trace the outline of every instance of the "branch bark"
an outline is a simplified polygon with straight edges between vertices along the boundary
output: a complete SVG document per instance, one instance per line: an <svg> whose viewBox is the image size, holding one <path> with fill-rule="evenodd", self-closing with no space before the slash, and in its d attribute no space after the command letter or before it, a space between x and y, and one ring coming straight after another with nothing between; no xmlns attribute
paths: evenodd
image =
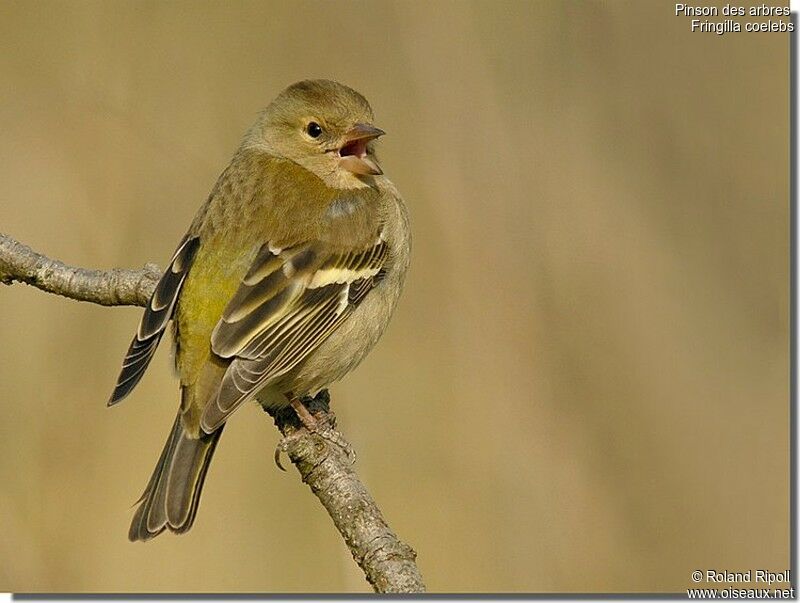
<svg viewBox="0 0 800 603"><path fill-rule="evenodd" d="M360 480L345 450L337 445L331 445L319 434L310 434L303 428L292 408L284 408L273 415L276 425L284 436L284 449L305 482L326 509L350 550L355 560L376 592L383 593L405 593L424 592L425 587L415 561L416 553L410 546L400 540L389 527L374 500ZM319 422L335 427L335 417L329 408L330 397L326 389L313 398L304 399L304 404Z"/></svg>
<svg viewBox="0 0 800 603"><path fill-rule="evenodd" d="M113 269L108 271L90 270L69 266L57 260L53 260L34 251L29 247L0 232L0 283L11 284L16 281L23 282L44 291L80 301L85 301L106 306L129 305L145 306L161 276L157 266L148 263L142 270Z"/></svg>
<svg viewBox="0 0 800 603"><path fill-rule="evenodd" d="M424 592L425 586L415 562L416 554L412 548L400 540L389 527L375 502L359 478L347 454L341 447L302 427L292 409L288 408L274 414L275 424L283 435L285 451L305 482L327 511L367 580L377 593L401 593ZM107 306L128 305L145 306L161 276L156 265L148 264L141 270L112 269L108 271L90 270L70 266L47 257L6 235L0 233L0 283L24 282L41 290L68 298ZM326 389L314 398L306 399L305 404L318 420L335 426L335 416L329 408L329 396Z"/></svg>

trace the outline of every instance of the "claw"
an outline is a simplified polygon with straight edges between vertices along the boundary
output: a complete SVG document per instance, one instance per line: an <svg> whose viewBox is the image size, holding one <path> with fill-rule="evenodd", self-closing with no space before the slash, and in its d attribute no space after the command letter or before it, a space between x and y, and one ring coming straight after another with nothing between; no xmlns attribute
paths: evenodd
<svg viewBox="0 0 800 603"><path fill-rule="evenodd" d="M299 436L296 432L282 438L277 445L274 454L274 460L277 467L286 473L286 469L281 462L281 453L287 453L288 449L288 444L291 439L295 439Z"/></svg>
<svg viewBox="0 0 800 603"><path fill-rule="evenodd" d="M281 471L286 472L286 468L282 465L281 460L281 454L283 450L280 442L276 447L274 453L274 460L276 465Z"/></svg>

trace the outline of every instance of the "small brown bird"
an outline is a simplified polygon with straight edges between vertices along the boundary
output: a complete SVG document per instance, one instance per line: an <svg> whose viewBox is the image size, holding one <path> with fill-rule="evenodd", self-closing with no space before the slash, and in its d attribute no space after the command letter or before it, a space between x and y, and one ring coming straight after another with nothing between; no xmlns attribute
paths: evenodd
<svg viewBox="0 0 800 603"><path fill-rule="evenodd" d="M259 116L196 216L156 288L129 349L109 405L116 404L130 393L141 377L171 319L174 327L176 369L180 378L181 400L177 418L128 531L130 540L149 540L166 529L182 534L192 526L208 466L227 419L245 401L256 400L269 409L291 404L302 415L301 397L315 394L356 367L378 340L387 325L401 291L409 261L410 237L406 207L392 183L384 176L374 153L374 141L385 132L373 126L373 111L364 97L347 86L324 79L298 82L282 92Z"/></svg>

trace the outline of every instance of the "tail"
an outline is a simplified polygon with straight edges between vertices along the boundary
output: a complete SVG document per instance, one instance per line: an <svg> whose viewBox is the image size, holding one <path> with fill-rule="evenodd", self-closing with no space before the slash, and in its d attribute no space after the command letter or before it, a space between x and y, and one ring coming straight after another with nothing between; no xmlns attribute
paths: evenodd
<svg viewBox="0 0 800 603"><path fill-rule="evenodd" d="M182 533L191 529L198 506L200 495L206 473L222 430L222 426L212 434L203 434L198 438L193 437L185 430L179 413L151 478L142 496L139 500L140 505L135 513L129 532L129 540L134 541L146 541L158 535L168 528L175 533Z"/></svg>

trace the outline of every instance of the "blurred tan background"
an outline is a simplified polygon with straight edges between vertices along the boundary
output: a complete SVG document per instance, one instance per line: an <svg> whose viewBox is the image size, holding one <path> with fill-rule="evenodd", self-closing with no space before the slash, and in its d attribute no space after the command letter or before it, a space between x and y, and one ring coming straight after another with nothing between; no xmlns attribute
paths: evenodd
<svg viewBox="0 0 800 603"><path fill-rule="evenodd" d="M0 3L0 230L64 262L91 267L138 267L151 260L163 266L255 115L282 87L305 77L329 77L352 85L370 100L386 136L380 145L384 167L411 205L415 252L406 292L386 337L358 371L331 389L341 428L359 452L358 469L398 534L417 549L422 572L432 591L678 591L688 586L692 569L787 569L789 545L788 306L788 37L780 34L693 34L670 2L24 2ZM183 537L164 535L145 545L126 542L131 507L151 474L179 401L165 344L133 397L112 411L104 407L141 310L104 308L61 299L19 285L0 289L0 590L33 591L368 591L330 520L293 471L281 474L271 460L279 435L260 410L249 405L232 418L211 468L195 528Z"/></svg>

